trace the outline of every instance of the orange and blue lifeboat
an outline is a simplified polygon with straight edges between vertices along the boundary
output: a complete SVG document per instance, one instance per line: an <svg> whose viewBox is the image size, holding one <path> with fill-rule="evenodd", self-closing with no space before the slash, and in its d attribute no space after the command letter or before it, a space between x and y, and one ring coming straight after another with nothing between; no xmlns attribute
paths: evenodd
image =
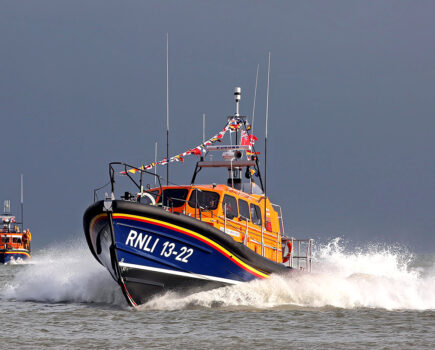
<svg viewBox="0 0 435 350"><path fill-rule="evenodd" d="M28 260L31 256L30 251L31 234L29 230L21 232L19 228L15 223L15 217L6 215L1 217L2 225L0 228L0 263L20 262Z"/></svg>

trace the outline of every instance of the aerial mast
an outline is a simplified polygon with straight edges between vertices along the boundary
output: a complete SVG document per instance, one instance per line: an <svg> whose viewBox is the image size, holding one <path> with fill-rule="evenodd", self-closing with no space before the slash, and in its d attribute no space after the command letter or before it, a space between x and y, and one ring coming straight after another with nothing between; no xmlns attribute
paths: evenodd
<svg viewBox="0 0 435 350"><path fill-rule="evenodd" d="M241 97L241 89L240 87L236 87L234 90L234 94L236 103L236 111L235 116L238 117L239 115L239 104Z"/></svg>
<svg viewBox="0 0 435 350"><path fill-rule="evenodd" d="M22 231L24 231L24 226L23 209L23 174L21 174L21 196L20 200L21 208L21 219Z"/></svg>
<svg viewBox="0 0 435 350"><path fill-rule="evenodd" d="M253 108L252 115L252 134L254 131L254 127L255 111L256 99L257 91L258 77L259 67L259 63L257 66L256 78L254 94Z"/></svg>
<svg viewBox="0 0 435 350"><path fill-rule="evenodd" d="M157 152L158 144L156 140L155 142L155 149L154 156L155 154L154 161L154 173L156 176L154 178L154 184L156 187L157 179Z"/></svg>
<svg viewBox="0 0 435 350"><path fill-rule="evenodd" d="M202 141L204 144L205 140L205 127L206 117L204 112L203 114L203 139Z"/></svg>
<svg viewBox="0 0 435 350"><path fill-rule="evenodd" d="M271 54L269 51L268 62L268 69L267 86L266 107L266 116L265 137L265 157L264 161L265 165L264 186L264 199L265 197L264 206L264 223L266 226L266 210L267 190L266 192L267 186L267 148L268 126L268 122L269 100L269 93L270 71L270 64Z"/></svg>
<svg viewBox="0 0 435 350"><path fill-rule="evenodd" d="M169 83L168 79L169 69L168 48L168 33L166 33L166 149L167 170L166 179L166 184L169 185L169 86L168 88Z"/></svg>
<svg viewBox="0 0 435 350"><path fill-rule="evenodd" d="M241 89L240 87L236 87L234 90L234 94L236 105L236 110L235 117L239 117L239 104L241 97ZM238 143L238 131L236 128L236 146Z"/></svg>

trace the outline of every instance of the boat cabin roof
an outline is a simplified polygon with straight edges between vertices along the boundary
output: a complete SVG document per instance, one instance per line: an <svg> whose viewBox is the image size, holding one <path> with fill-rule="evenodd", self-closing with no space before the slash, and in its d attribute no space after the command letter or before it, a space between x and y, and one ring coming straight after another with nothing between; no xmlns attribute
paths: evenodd
<svg viewBox="0 0 435 350"><path fill-rule="evenodd" d="M219 194L223 194L227 193L235 196L253 201L259 202L264 199L264 195L256 194L250 194L245 192L223 184L200 184L196 185L174 186L162 186L163 191L173 189L179 189L196 190L194 189L203 190L218 192Z"/></svg>

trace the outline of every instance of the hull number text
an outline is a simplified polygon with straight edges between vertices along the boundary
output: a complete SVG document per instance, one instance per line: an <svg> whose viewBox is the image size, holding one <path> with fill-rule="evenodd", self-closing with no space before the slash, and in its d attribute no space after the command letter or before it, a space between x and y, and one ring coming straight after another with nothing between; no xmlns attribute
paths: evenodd
<svg viewBox="0 0 435 350"><path fill-rule="evenodd" d="M160 250L160 256L168 258L175 255L175 260L185 263L189 262L189 257L193 254L194 250L185 246L178 247L174 242L166 241L162 244L162 248L157 250L159 239L147 234L139 233L134 230L130 230L130 231L125 242L125 244L135 248L137 248L147 252L152 253L157 249L156 253Z"/></svg>

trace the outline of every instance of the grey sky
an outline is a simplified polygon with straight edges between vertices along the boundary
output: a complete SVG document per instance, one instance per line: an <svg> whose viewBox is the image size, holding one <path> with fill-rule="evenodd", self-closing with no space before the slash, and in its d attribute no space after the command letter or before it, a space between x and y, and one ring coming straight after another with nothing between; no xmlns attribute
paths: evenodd
<svg viewBox="0 0 435 350"><path fill-rule="evenodd" d="M297 236L311 235L320 240L340 235L356 243L376 242L399 243L420 251L435 251L435 139L434 135L435 87L435 3L431 1L58 1L6 1L0 0L0 103L2 164L1 168L0 199L11 199L13 209L18 210L20 172L25 176L25 222L32 230L36 248L82 234L82 213L92 201L92 189L107 182L108 161L120 160L136 164L148 163L154 156L154 142L165 143L165 33L170 33L170 90L171 154L179 153L202 141L202 112L207 114L207 135L221 130L228 114L234 113L233 87L242 86L241 113L251 115L256 65L261 64L256 116L256 136L263 138L265 103L267 52L272 52L270 111L268 191L272 200L283 206L287 231ZM181 184L189 180L195 164L191 161L182 166L178 164L171 167L171 179Z"/></svg>

